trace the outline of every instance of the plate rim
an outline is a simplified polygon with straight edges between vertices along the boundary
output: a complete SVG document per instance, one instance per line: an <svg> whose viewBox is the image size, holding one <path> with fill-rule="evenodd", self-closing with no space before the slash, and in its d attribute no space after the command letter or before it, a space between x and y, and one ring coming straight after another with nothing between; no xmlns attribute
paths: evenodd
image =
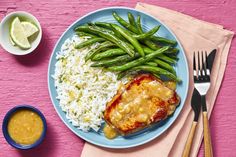
<svg viewBox="0 0 236 157"><path fill-rule="evenodd" d="M181 43L177 37L169 27L165 25L162 21L146 12L138 10L133 8L121 6L114 6L110 7L106 7L95 10L88 13L87 13L81 17L76 20L66 28L66 30L62 33L60 37L57 41L53 49L49 59L48 69L47 76L48 89L51 102L57 114L65 125L76 135L82 139L90 143L100 147L117 149L130 148L139 146L147 143L157 138L162 134L167 131L170 127L176 120L179 116L185 104L187 98L189 86L189 74L188 61ZM183 104L180 109L179 112L174 120L168 124L166 128L165 128L156 135L143 141L136 144L132 144L128 146L116 146L112 145L102 144L98 142L95 142L86 138L87 137L82 136L71 128L67 123L62 117L57 109L53 99L52 97L52 93L50 87L50 77L51 77L50 73L50 69L52 62L53 56L55 52L57 46L63 37L76 23L90 15L95 13L98 12L106 10L110 10L111 9L121 9L130 10L141 13L147 15L156 20L167 29L176 40L180 48L183 53L183 57L186 67L187 76L186 83L186 89L183 98L180 100L183 101Z"/></svg>

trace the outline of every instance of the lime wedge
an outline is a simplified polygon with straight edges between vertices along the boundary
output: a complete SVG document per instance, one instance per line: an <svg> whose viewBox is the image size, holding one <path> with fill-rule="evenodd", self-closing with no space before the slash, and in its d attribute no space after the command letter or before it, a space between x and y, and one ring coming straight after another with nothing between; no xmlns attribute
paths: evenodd
<svg viewBox="0 0 236 157"><path fill-rule="evenodd" d="M25 49L29 49L31 46L28 40L26 35L25 35L23 26L22 26L20 21L18 17L14 18L14 19L11 24L10 35L15 44L19 46L20 48Z"/></svg>
<svg viewBox="0 0 236 157"><path fill-rule="evenodd" d="M40 30L33 24L30 22L25 21L21 22L21 23L24 29L24 34L25 32L26 37L30 37L31 36Z"/></svg>

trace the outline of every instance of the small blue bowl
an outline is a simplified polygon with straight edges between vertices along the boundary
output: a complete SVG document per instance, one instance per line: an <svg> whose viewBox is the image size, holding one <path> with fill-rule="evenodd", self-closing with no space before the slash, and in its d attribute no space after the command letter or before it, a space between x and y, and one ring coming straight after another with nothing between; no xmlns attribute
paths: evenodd
<svg viewBox="0 0 236 157"><path fill-rule="evenodd" d="M8 111L4 118L2 128L3 134L7 142L13 147L18 149L25 150L34 148L40 144L43 140L45 138L47 127L46 120L44 116L39 110L32 106L26 105L21 105L17 106ZM38 114L41 118L43 122L43 128L44 126L43 132L40 138L34 143L30 145L22 145L15 142L10 136L8 132L8 124L9 120L13 114L17 111L21 110L24 109L25 109L33 111Z"/></svg>

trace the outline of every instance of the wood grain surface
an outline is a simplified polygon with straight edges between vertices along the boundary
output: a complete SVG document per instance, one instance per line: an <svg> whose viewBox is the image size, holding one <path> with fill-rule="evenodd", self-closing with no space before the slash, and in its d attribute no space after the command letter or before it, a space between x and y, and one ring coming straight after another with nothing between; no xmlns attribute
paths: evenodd
<svg viewBox="0 0 236 157"><path fill-rule="evenodd" d="M84 141L79 138L70 131L62 122L55 111L49 97L47 86L47 71L49 59L54 46L60 36L70 24L80 17L90 12L100 8L112 6L120 6L135 7L137 0L83 0L0 0L0 20L7 14L13 11L21 10L30 12L37 17L41 24L43 31L43 36L41 44L36 51L32 54L25 56L16 57L7 53L0 47L0 121L2 125L3 118L7 111L13 107L20 104L29 104L34 106L41 110L46 117L48 125L48 130L46 138L42 145L35 149L27 151L20 151L15 149L8 145L3 136L2 132L0 132L0 157L79 157L83 148ZM221 89L218 95L217 101L210 120L210 124L212 141L215 156L233 157L236 156L236 96L235 92L236 86L236 40L233 41L229 56L225 75ZM190 1L186 0L141 0L138 2L143 2L157 5L175 10L209 22L220 24L229 30L236 31L236 25L235 21L236 13L236 0L194 0ZM203 148L202 146L199 152L199 157L204 156Z"/></svg>

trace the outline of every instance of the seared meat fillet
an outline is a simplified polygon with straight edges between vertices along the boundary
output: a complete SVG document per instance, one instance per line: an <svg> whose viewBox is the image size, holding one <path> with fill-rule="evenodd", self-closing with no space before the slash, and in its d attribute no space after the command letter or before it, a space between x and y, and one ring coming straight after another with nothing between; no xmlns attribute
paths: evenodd
<svg viewBox="0 0 236 157"><path fill-rule="evenodd" d="M166 86L167 84L158 79L152 75L148 74L142 74L137 77L128 83L122 88L119 89L117 93L113 98L107 105L104 114L104 118L107 123L118 131L122 135L126 135L137 131L148 126L149 126L153 123L158 122L166 118L174 112L176 107L180 103L180 98L175 91L175 90L170 88Z"/></svg>

